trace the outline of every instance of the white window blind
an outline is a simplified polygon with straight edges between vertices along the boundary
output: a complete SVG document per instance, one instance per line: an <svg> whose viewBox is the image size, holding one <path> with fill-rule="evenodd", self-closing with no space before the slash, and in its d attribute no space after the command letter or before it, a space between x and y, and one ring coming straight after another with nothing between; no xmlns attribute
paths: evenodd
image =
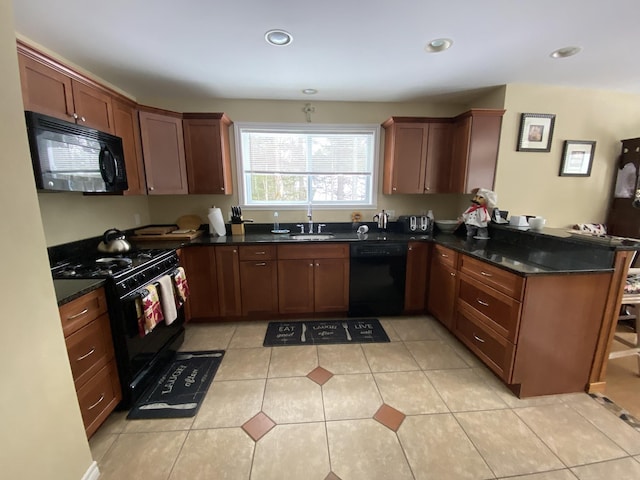
<svg viewBox="0 0 640 480"><path fill-rule="evenodd" d="M293 206L310 203L335 207L346 206L373 206L375 175L374 167L377 163L379 129L377 125L352 126L328 125L235 124L239 179L243 204L249 206Z"/></svg>

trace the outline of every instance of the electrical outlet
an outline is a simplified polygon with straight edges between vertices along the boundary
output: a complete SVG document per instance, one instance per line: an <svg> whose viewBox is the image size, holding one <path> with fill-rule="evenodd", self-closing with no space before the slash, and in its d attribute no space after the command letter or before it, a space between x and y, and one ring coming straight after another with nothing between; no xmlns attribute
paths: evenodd
<svg viewBox="0 0 640 480"><path fill-rule="evenodd" d="M135 215L134 213L134 225L136 226L140 226L141 224L141 219L140 214L136 213Z"/></svg>

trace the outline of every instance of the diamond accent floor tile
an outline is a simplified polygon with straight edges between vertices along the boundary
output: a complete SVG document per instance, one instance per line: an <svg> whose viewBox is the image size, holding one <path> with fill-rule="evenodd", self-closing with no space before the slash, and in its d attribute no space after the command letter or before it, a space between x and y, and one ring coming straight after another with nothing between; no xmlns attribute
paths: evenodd
<svg viewBox="0 0 640 480"><path fill-rule="evenodd" d="M383 425L395 432L399 429L402 423L406 417L406 415L392 407L386 404L383 404L376 413L373 418Z"/></svg>
<svg viewBox="0 0 640 480"><path fill-rule="evenodd" d="M242 429L256 442L262 438L267 433L276 426L275 422L274 422L266 415L262 412L259 413L242 425Z"/></svg>
<svg viewBox="0 0 640 480"><path fill-rule="evenodd" d="M324 480L341 480L340 477L339 477L332 472L330 472Z"/></svg>
<svg viewBox="0 0 640 480"><path fill-rule="evenodd" d="M329 379L333 377L333 373L327 370L322 367L317 367L311 371L307 376L310 379L319 385L324 385Z"/></svg>

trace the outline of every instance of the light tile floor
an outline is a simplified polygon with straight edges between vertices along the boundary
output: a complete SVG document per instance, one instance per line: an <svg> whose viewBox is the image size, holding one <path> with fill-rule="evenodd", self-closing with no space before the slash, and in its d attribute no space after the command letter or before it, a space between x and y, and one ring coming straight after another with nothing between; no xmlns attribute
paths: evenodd
<svg viewBox="0 0 640 480"><path fill-rule="evenodd" d="M518 399L456 339L431 318L423 316L382 319L392 343L262 348L267 322L188 325L183 350L226 349L226 354L200 410L195 418L160 420L126 420L126 412L114 412L89 442L103 480L220 480L297 480L508 479L545 480L640 479L640 433L585 393Z"/></svg>

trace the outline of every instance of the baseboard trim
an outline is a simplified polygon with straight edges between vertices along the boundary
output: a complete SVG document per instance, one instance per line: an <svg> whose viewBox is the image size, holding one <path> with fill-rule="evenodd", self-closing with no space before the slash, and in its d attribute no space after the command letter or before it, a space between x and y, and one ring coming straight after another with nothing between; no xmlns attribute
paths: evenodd
<svg viewBox="0 0 640 480"><path fill-rule="evenodd" d="M96 461L93 461L92 463L86 472L83 476L81 480L97 480L100 476L100 472Z"/></svg>

